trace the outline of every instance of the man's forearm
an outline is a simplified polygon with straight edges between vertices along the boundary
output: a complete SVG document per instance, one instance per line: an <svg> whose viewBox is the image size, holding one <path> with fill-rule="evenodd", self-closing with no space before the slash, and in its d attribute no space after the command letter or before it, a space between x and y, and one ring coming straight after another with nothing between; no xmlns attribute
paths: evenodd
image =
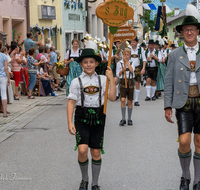
<svg viewBox="0 0 200 190"><path fill-rule="evenodd" d="M110 88L109 92L108 97L110 101L115 101L116 99L116 88L114 79L113 77L110 81Z"/></svg>
<svg viewBox="0 0 200 190"><path fill-rule="evenodd" d="M146 62L144 60L143 65L144 70L146 66Z"/></svg>

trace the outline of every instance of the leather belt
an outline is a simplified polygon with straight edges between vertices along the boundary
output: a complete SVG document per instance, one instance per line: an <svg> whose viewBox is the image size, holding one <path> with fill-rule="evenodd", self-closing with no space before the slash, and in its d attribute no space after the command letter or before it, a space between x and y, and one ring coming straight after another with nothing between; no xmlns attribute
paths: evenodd
<svg viewBox="0 0 200 190"><path fill-rule="evenodd" d="M198 85L193 85L189 86L189 92L188 97L200 97L199 88L198 90Z"/></svg>

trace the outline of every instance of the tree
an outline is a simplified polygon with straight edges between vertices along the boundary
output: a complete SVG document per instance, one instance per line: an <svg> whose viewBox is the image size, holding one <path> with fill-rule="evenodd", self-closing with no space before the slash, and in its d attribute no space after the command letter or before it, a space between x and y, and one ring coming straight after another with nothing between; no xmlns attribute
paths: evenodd
<svg viewBox="0 0 200 190"><path fill-rule="evenodd" d="M174 15L174 9L172 12L168 13L167 12L167 17L170 17Z"/></svg>
<svg viewBox="0 0 200 190"><path fill-rule="evenodd" d="M147 26L143 27L143 39L145 35L145 33L146 33L150 31L154 31L155 26L156 22L156 15L154 19L155 20L150 20L151 10L148 10L144 9L143 13L143 17L142 15L139 15L140 19L140 20L142 23L146 23L146 25ZM150 3L153 1L149 0L147 0L143 3Z"/></svg>

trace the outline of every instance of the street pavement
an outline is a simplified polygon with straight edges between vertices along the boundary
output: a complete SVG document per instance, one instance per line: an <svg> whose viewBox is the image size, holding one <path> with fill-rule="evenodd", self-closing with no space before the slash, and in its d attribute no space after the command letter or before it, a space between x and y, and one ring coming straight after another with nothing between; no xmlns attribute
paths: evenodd
<svg viewBox="0 0 200 190"><path fill-rule="evenodd" d="M126 126L120 127L119 124L121 117L120 101L108 102L107 116L104 146L105 153L102 157L102 167L99 182L102 190L178 190L179 183L181 175L181 171L177 154L178 145L177 140L177 128L176 123L170 124L165 120L163 106L164 106L163 95L159 100L146 102L144 101L146 94L145 88L141 87L140 101L141 107L134 107L132 116L133 122L133 126ZM0 144L0 190L78 190L79 184L81 180L81 176L77 160L77 152L74 151L75 143L75 137L68 133L66 112L67 100L64 94L49 100L37 98L41 102L30 105L31 109L27 112L21 110L21 114L7 124L11 123L15 128L3 125L4 129L0 134L0 140L5 132L12 133L8 138L4 137ZM89 167L89 177L91 183L91 167ZM191 161L191 171L193 180L193 165ZM174 115L172 120L176 121ZM193 145L191 150L195 151ZM16 123L21 123L18 127Z"/></svg>

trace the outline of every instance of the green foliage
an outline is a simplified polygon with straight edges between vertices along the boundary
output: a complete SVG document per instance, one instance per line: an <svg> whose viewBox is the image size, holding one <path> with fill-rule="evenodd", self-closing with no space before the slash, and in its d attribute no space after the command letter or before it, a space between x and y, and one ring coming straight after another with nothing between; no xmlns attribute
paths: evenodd
<svg viewBox="0 0 200 190"><path fill-rule="evenodd" d="M183 46L184 44L184 42L180 43L179 42L179 47Z"/></svg>
<svg viewBox="0 0 200 190"><path fill-rule="evenodd" d="M172 12L168 13L167 12L167 17L170 17L174 15L174 9Z"/></svg>

